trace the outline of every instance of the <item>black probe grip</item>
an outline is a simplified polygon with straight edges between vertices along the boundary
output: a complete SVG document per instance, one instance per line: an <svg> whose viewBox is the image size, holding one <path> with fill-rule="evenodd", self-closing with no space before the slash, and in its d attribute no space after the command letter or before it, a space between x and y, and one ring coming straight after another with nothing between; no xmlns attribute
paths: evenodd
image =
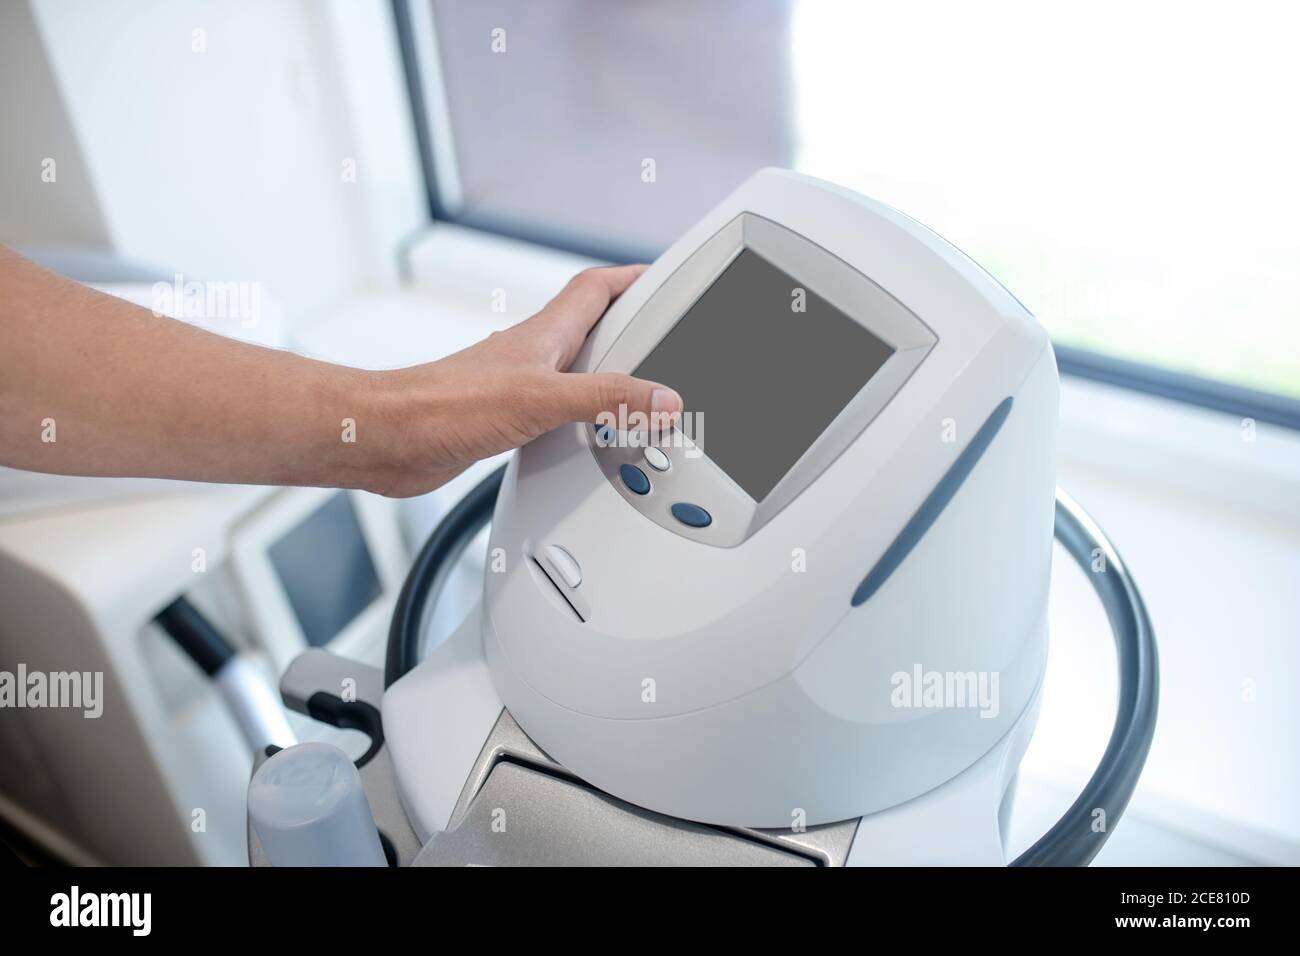
<svg viewBox="0 0 1300 956"><path fill-rule="evenodd" d="M183 596L177 598L157 615L155 620L199 666L209 676L215 676L235 653L233 647L193 605Z"/></svg>

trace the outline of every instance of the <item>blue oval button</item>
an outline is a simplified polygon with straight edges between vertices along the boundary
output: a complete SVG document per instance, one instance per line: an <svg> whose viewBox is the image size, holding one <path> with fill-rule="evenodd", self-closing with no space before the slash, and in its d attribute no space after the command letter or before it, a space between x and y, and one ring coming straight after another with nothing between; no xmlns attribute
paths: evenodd
<svg viewBox="0 0 1300 956"><path fill-rule="evenodd" d="M648 493L651 487L650 480L640 468L630 464L622 464L619 470L620 476L627 487L633 492L639 495L644 495Z"/></svg>
<svg viewBox="0 0 1300 956"><path fill-rule="evenodd" d="M710 525L712 520L711 515L704 509L697 505L689 503L676 503L671 506L671 512L678 521L691 527L702 528Z"/></svg>

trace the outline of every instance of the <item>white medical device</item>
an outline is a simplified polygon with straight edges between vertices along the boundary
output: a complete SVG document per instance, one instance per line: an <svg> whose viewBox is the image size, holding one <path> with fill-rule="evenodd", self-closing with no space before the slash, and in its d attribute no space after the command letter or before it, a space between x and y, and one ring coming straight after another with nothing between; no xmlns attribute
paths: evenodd
<svg viewBox="0 0 1300 956"><path fill-rule="evenodd" d="M1005 862L1003 823L1015 772L1033 729L1047 652L1047 611L1054 515L1058 375L1047 333L1007 290L949 243L899 212L846 190L786 171L763 170L745 183L654 263L610 308L589 337L573 369L627 372L677 388L687 408L679 427L646 441L620 416L559 428L519 450L497 485L484 486L444 522L417 561L395 613L381 718L386 764L402 812L371 802L400 862ZM495 495L482 603L450 638L411 670L427 594ZM337 682L343 664L318 652L299 659L281 685L291 707ZM1119 566L1108 605L1114 625L1151 641L1140 601ZM1154 644L1121 690L1121 713L1154 706ZM1139 726L1120 750L1140 769L1151 727ZM1082 519L1067 513L1066 534L1083 541ZM509 817L508 839L491 839L498 813ZM1130 773L1106 792L1126 803Z"/></svg>
<svg viewBox="0 0 1300 956"><path fill-rule="evenodd" d="M506 475L490 546L504 550L506 570L486 577L483 637L493 680L509 710L540 747L587 782L638 805L691 820L761 828L830 822L871 813L932 790L986 753L1028 707L1045 667L1058 388L1053 352L1041 325L987 273L924 227L875 202L788 172L764 171L750 180L659 259L605 315L578 361L579 369L631 372L675 386L703 425L696 448L644 449L617 439L603 448L592 426L561 429L523 448ZM897 674L911 680L918 666L926 674L974 675L999 691L996 706L899 706Z"/></svg>
<svg viewBox="0 0 1300 956"><path fill-rule="evenodd" d="M275 692L275 680L294 657L315 646L364 660L383 661L387 625L408 563L395 502L361 492L151 482L128 494L125 479L102 501L72 502L0 517L0 672L103 674L102 714L86 720L79 709L5 709L0 726L0 817L56 857L78 863L236 865L243 859L246 775L255 732L284 730L285 712ZM160 627L159 613L180 599L193 606L240 653L201 670ZM349 736L295 715L291 727L298 737L348 741ZM195 807L205 810L205 828L195 827ZM102 825L109 808L114 825ZM94 786L70 784L87 778Z"/></svg>

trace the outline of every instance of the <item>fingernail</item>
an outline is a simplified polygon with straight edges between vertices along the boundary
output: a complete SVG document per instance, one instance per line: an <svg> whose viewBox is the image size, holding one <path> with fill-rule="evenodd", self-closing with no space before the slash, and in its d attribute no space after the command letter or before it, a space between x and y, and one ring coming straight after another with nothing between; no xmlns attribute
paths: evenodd
<svg viewBox="0 0 1300 956"><path fill-rule="evenodd" d="M680 411L683 406L682 399L674 390L664 387L657 387L652 390L651 403L651 411L670 414Z"/></svg>

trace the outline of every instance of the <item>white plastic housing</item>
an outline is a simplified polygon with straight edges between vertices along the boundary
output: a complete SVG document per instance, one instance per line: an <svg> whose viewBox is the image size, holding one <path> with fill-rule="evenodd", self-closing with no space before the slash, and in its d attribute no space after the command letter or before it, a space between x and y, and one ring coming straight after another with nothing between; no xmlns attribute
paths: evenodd
<svg viewBox="0 0 1300 956"><path fill-rule="evenodd" d="M1046 615L1052 535L1058 380L1045 331L1005 289L962 253L908 217L857 194L792 173L766 169L750 179L655 262L611 308L591 334L576 368L596 369L654 292L718 232L746 212L783 226L860 271L920 319L937 340L912 374L853 440L806 488L737 545L711 546L654 522L627 501L592 455L589 426L564 426L523 448L510 464L496 508L489 547L505 554L504 571L486 573L482 638L492 680L517 722L545 751L584 780L627 801L676 816L717 824L774 827L835 821L889 808L938 786L977 761L1010 729L1034 695L1046 658ZM971 674L987 691L996 679L996 706L930 706L902 691L918 671L953 682ZM852 606L854 592L928 502L933 521L865 603ZM554 544L581 567L581 584L567 595L544 570L544 553ZM968 473L953 467L979 430L1010 397L1010 411ZM954 475L963 479L936 513L933 492ZM744 362L743 342L731 360ZM816 388L814 368L804 384Z"/></svg>

